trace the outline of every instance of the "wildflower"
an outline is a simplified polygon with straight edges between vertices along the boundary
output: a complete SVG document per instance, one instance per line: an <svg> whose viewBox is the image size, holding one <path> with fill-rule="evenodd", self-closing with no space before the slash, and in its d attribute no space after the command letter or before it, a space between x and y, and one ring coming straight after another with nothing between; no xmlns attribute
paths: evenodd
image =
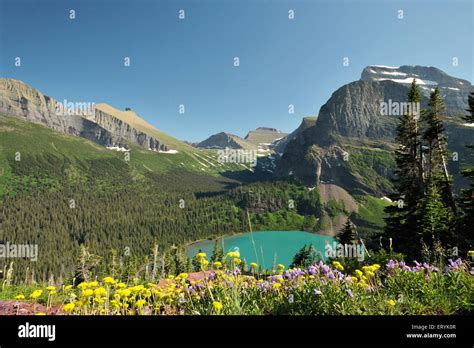
<svg viewBox="0 0 474 348"><path fill-rule="evenodd" d="M142 299L140 300L138 300L135 304L136 307L138 308L142 308L146 303L146 301Z"/></svg>
<svg viewBox="0 0 474 348"><path fill-rule="evenodd" d="M111 277L105 277L103 280L104 283L110 285L111 285L115 284L115 280Z"/></svg>
<svg viewBox="0 0 474 348"><path fill-rule="evenodd" d="M107 290L103 287L100 287L94 290L94 295L99 298L99 297L104 296L108 295L107 294Z"/></svg>
<svg viewBox="0 0 474 348"><path fill-rule="evenodd" d="M180 273L178 276L179 278L184 279L188 278L188 273Z"/></svg>
<svg viewBox="0 0 474 348"><path fill-rule="evenodd" d="M197 254L196 253L196 257L197 259L201 259L206 258L207 255L205 254L207 253L201 252Z"/></svg>
<svg viewBox="0 0 474 348"><path fill-rule="evenodd" d="M217 301L214 301L213 303L213 307L216 311L220 311L223 307L222 303Z"/></svg>
<svg viewBox="0 0 474 348"><path fill-rule="evenodd" d="M88 283L88 287L93 288L97 287L99 284L97 281L93 281Z"/></svg>
<svg viewBox="0 0 474 348"><path fill-rule="evenodd" d="M77 287L78 289L83 290L87 288L88 287L88 283L87 282L84 282L80 283Z"/></svg>
<svg viewBox="0 0 474 348"><path fill-rule="evenodd" d="M320 290L314 289L314 294L317 295L321 295L322 293Z"/></svg>
<svg viewBox="0 0 474 348"><path fill-rule="evenodd" d="M38 312L36 313L35 314L35 315L39 316L43 316L47 315L43 312Z"/></svg>
<svg viewBox="0 0 474 348"><path fill-rule="evenodd" d="M392 299L391 299L387 301L387 304L392 307L396 305L396 302Z"/></svg>
<svg viewBox="0 0 474 348"><path fill-rule="evenodd" d="M75 304L73 303L69 303L62 306L61 310L64 312L68 312L72 311L75 307Z"/></svg>
<svg viewBox="0 0 474 348"><path fill-rule="evenodd" d="M66 287L65 285L64 291L66 292L72 289L73 286L71 285L67 285Z"/></svg>
<svg viewBox="0 0 474 348"><path fill-rule="evenodd" d="M387 262L387 267L389 270L393 270L397 264L394 260L390 259L388 263Z"/></svg>
<svg viewBox="0 0 474 348"><path fill-rule="evenodd" d="M133 283L136 284L138 284L139 280L140 282L139 278L135 277L133 279Z"/></svg>
<svg viewBox="0 0 474 348"><path fill-rule="evenodd" d="M20 294L16 296L15 299L18 300L24 300L25 298L26 297L22 294Z"/></svg>
<svg viewBox="0 0 474 348"><path fill-rule="evenodd" d="M351 289L348 289L347 292L350 297L353 298L354 296Z"/></svg>
<svg viewBox="0 0 474 348"><path fill-rule="evenodd" d="M46 290L50 293L56 292L56 287L51 285L51 286L46 287Z"/></svg>
<svg viewBox="0 0 474 348"><path fill-rule="evenodd" d="M285 268L286 267L282 264L278 264L278 266L277 266L279 270L284 270Z"/></svg>
<svg viewBox="0 0 474 348"><path fill-rule="evenodd" d="M81 296L84 297L89 297L93 295L94 291L91 289L86 289L82 291Z"/></svg>
<svg viewBox="0 0 474 348"><path fill-rule="evenodd" d="M257 263L253 262L250 264L251 268L256 269L258 267Z"/></svg>
<svg viewBox="0 0 474 348"><path fill-rule="evenodd" d="M222 263L218 261L217 261L213 263L213 267L217 269L221 268L222 267Z"/></svg>
<svg viewBox="0 0 474 348"><path fill-rule="evenodd" d="M242 260L238 258L234 258L233 260L234 264L238 265L241 264Z"/></svg>
<svg viewBox="0 0 474 348"><path fill-rule="evenodd" d="M122 289L120 288L125 288L126 286L126 284L122 282L116 284L117 288Z"/></svg>
<svg viewBox="0 0 474 348"><path fill-rule="evenodd" d="M337 269L341 271L345 269L344 268L339 261L333 261L332 263L336 268Z"/></svg>
<svg viewBox="0 0 474 348"><path fill-rule="evenodd" d="M277 290L281 288L281 284L279 283L274 283L272 284L273 288Z"/></svg>
<svg viewBox="0 0 474 348"><path fill-rule="evenodd" d="M36 299L41 296L41 295L43 291L41 290L35 290L30 296L30 298L35 299Z"/></svg>
<svg viewBox="0 0 474 348"><path fill-rule="evenodd" d="M209 261L205 259L204 258L201 262L202 267L203 266L207 266L209 263Z"/></svg>

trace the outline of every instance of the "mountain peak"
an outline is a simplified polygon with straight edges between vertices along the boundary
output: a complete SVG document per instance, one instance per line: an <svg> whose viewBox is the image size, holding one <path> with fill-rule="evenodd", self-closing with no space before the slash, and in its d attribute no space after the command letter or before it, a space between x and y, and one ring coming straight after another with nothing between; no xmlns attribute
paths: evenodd
<svg viewBox="0 0 474 348"><path fill-rule="evenodd" d="M415 78L418 85L426 90L430 90L436 86L443 88L469 89L471 85L468 81L453 77L441 70L435 67L429 66L407 65L396 67L380 65L372 65L366 67L362 72L360 80L370 82L391 81L405 85L410 85Z"/></svg>

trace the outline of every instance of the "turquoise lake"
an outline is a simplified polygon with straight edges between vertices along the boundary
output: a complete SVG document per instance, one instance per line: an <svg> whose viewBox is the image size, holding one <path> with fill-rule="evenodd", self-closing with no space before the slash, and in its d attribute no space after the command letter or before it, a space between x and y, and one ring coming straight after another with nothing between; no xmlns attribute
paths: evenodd
<svg viewBox="0 0 474 348"><path fill-rule="evenodd" d="M325 246L327 242L332 243L335 238L301 231L261 231L259 232L253 232L253 238L255 242L255 248L254 248L251 237L252 233L246 233L218 238L220 245L223 243L225 252L232 251L235 247L239 248L241 258L246 260L248 264L251 262L255 262L267 269L272 268L275 256L276 258L276 264L280 263L288 267L292 262L294 255L305 245L312 244L314 249L320 252L324 260ZM214 240L205 240L188 245L186 252L189 257L193 257L200 249L207 254L209 259L212 255L214 243ZM255 249L257 253L256 257Z"/></svg>

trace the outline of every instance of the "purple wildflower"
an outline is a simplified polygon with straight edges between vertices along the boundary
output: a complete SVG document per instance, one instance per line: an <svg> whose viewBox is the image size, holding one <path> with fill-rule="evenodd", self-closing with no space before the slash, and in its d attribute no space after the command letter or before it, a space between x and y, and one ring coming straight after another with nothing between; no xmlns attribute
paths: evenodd
<svg viewBox="0 0 474 348"><path fill-rule="evenodd" d="M352 293L351 289L348 289L347 291L349 296L352 298L354 297L353 293Z"/></svg>
<svg viewBox="0 0 474 348"><path fill-rule="evenodd" d="M387 262L387 267L389 270L393 270L397 264L394 260L390 259L388 263Z"/></svg>

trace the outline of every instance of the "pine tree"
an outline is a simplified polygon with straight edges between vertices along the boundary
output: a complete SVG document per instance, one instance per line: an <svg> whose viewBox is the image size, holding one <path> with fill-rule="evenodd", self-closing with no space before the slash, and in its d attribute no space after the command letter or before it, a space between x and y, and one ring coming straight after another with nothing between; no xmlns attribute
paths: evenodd
<svg viewBox="0 0 474 348"><path fill-rule="evenodd" d="M223 247L219 245L219 241L220 240L216 239L214 241L213 252L210 261L213 262L217 261L222 262L224 259L224 252Z"/></svg>
<svg viewBox="0 0 474 348"><path fill-rule="evenodd" d="M438 241L444 239L448 231L449 219L449 215L448 210L442 200L441 195L437 187L433 182L428 187L426 196L421 200L419 205L420 213L419 229L417 234L420 238L420 252L421 250L421 244L425 244L432 247L435 241Z"/></svg>
<svg viewBox="0 0 474 348"><path fill-rule="evenodd" d="M354 226L350 219L346 219L348 220L346 222L339 233L336 238L340 244L352 244L356 239L356 234Z"/></svg>
<svg viewBox="0 0 474 348"><path fill-rule="evenodd" d="M443 198L444 203L450 208L452 213L455 214L457 209L455 203L451 187L452 181L448 172L446 159L448 155L447 144L447 139L444 133L445 130L441 119L441 115L445 108L444 102L439 88L437 88L431 93L428 105L428 109L424 114L423 120L426 125L426 128L423 134L423 139L427 148L427 163L425 164L427 175L427 182L436 184L440 188L440 192Z"/></svg>
<svg viewBox="0 0 474 348"><path fill-rule="evenodd" d="M462 252L464 252L474 245L474 172L474 168L469 168L462 171L462 175L470 180L470 186L467 188L462 190L462 194L460 198L460 207L462 210L462 216L461 216L456 237L456 245L458 245ZM462 118L468 123L474 123L474 92L471 92L468 98L468 102L469 108L466 110L469 114ZM472 151L472 155L474 155L474 143L465 145Z"/></svg>
<svg viewBox="0 0 474 348"><path fill-rule="evenodd" d="M409 108L401 117L396 130L396 140L398 144L398 148L395 153L395 157L397 168L395 172L394 184L395 192L391 197L396 203L386 208L387 215L386 220L385 234L389 237L394 239L400 251L410 254L416 238L415 233L417 229L417 209L418 203L424 194L424 175L422 163L422 150L419 120L419 104L421 101L421 92L414 79L407 96Z"/></svg>
<svg viewBox="0 0 474 348"><path fill-rule="evenodd" d="M311 265L314 261L315 259L315 253L313 247L311 243L308 248L305 243L305 245L297 252L298 253L294 256L292 264L291 263L290 268L302 267L307 267Z"/></svg>

